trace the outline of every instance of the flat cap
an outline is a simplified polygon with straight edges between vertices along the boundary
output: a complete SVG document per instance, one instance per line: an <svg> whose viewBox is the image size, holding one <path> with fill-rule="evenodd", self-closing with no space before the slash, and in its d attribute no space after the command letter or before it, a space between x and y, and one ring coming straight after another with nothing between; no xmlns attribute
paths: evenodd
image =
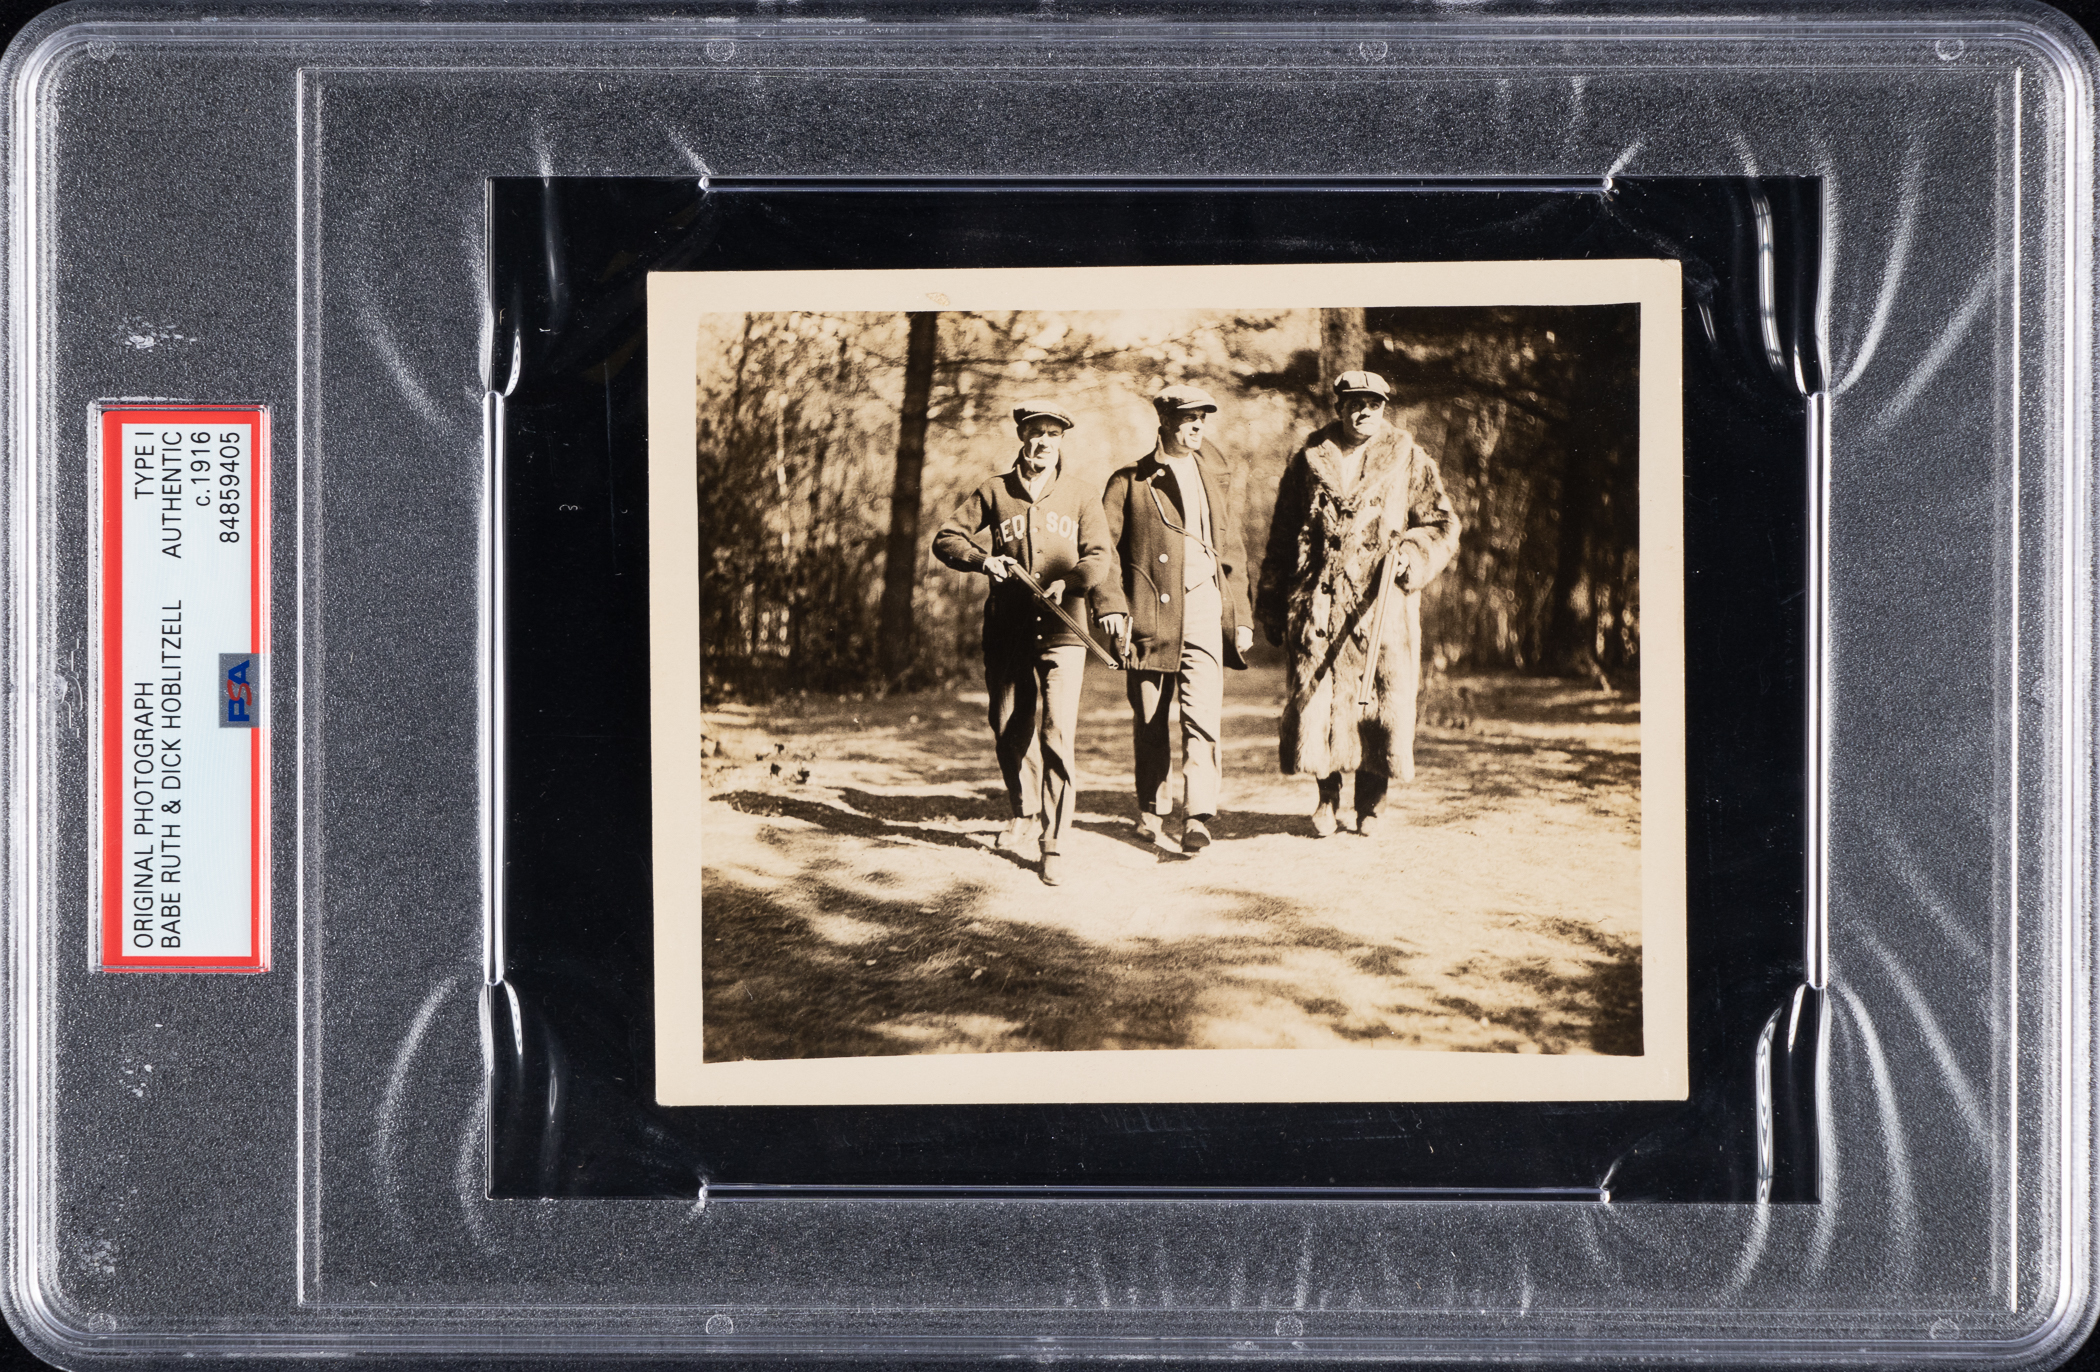
<svg viewBox="0 0 2100 1372"><path fill-rule="evenodd" d="M1069 414L1056 405L1041 401L1030 401L1014 407L1013 416L1017 429L1033 418L1047 418L1055 421L1067 429L1075 428L1075 422Z"/></svg>
<svg viewBox="0 0 2100 1372"><path fill-rule="evenodd" d="M1377 374L1365 371L1349 371L1340 375L1334 383L1334 390L1338 396L1353 394L1373 394L1383 398L1390 398L1390 389L1386 381Z"/></svg>
<svg viewBox="0 0 2100 1372"><path fill-rule="evenodd" d="M1200 410L1214 412L1220 407L1209 394L1197 387L1181 384L1166 386L1154 398L1154 406L1161 411L1185 411Z"/></svg>

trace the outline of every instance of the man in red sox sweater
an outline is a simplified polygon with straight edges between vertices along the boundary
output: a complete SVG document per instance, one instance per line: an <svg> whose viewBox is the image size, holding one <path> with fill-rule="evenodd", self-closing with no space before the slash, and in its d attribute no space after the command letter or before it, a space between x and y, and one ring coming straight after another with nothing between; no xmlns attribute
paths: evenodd
<svg viewBox="0 0 2100 1372"><path fill-rule="evenodd" d="M1041 880L1053 886L1061 883L1059 846L1076 807L1077 783L1074 737L1087 650L1079 636L1036 600L1016 573L1025 571L1082 624L1086 593L1112 576L1111 552L1098 493L1064 474L1058 450L1074 420L1056 405L1037 402L1013 410L1021 444L1015 466L974 490L936 534L932 550L943 563L959 571L984 573L992 583L985 610L983 645L990 722L1013 817L995 842L1002 849L1018 849L1039 840ZM989 549L977 536L989 533Z"/></svg>

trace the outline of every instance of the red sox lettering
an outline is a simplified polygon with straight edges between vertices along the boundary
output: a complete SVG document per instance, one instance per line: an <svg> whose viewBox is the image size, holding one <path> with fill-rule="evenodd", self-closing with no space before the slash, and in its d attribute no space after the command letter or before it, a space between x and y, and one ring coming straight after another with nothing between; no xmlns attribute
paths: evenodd
<svg viewBox="0 0 2100 1372"><path fill-rule="evenodd" d="M1003 550L1023 545L1030 537L1037 534L1073 545L1072 556L1076 559L1076 543L1080 532L1076 517L1051 510L1040 510L1013 515L1001 521L993 530L994 546Z"/></svg>

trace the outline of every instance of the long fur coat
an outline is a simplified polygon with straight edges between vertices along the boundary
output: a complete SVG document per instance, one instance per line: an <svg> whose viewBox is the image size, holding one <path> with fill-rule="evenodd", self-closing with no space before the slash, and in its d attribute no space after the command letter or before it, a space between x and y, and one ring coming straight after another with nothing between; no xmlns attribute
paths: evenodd
<svg viewBox="0 0 2100 1372"><path fill-rule="evenodd" d="M1278 491L1254 614L1270 642L1289 649L1288 696L1281 724L1280 765L1283 773L1319 776L1362 769L1406 781L1414 777L1413 740L1421 656L1420 592L1450 561L1458 546L1459 524L1436 465L1407 431L1387 428L1368 442L1356 478L1336 440L1339 422L1309 436L1290 460ZM1388 547L1396 545L1394 588L1387 601L1371 700L1359 705L1377 593L1377 570Z"/></svg>

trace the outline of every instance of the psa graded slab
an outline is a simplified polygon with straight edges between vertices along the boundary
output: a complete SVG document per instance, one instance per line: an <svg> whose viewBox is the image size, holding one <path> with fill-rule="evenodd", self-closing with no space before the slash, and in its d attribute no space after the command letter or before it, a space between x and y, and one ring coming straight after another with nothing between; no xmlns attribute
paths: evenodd
<svg viewBox="0 0 2100 1372"><path fill-rule="evenodd" d="M32 24L7 55L7 612L6 1311L30 1348L64 1366L227 1358L1193 1358L2046 1367L2091 1323L2092 45L2040 6L1287 15L1260 9L694 9L135 7L88 0Z"/></svg>

